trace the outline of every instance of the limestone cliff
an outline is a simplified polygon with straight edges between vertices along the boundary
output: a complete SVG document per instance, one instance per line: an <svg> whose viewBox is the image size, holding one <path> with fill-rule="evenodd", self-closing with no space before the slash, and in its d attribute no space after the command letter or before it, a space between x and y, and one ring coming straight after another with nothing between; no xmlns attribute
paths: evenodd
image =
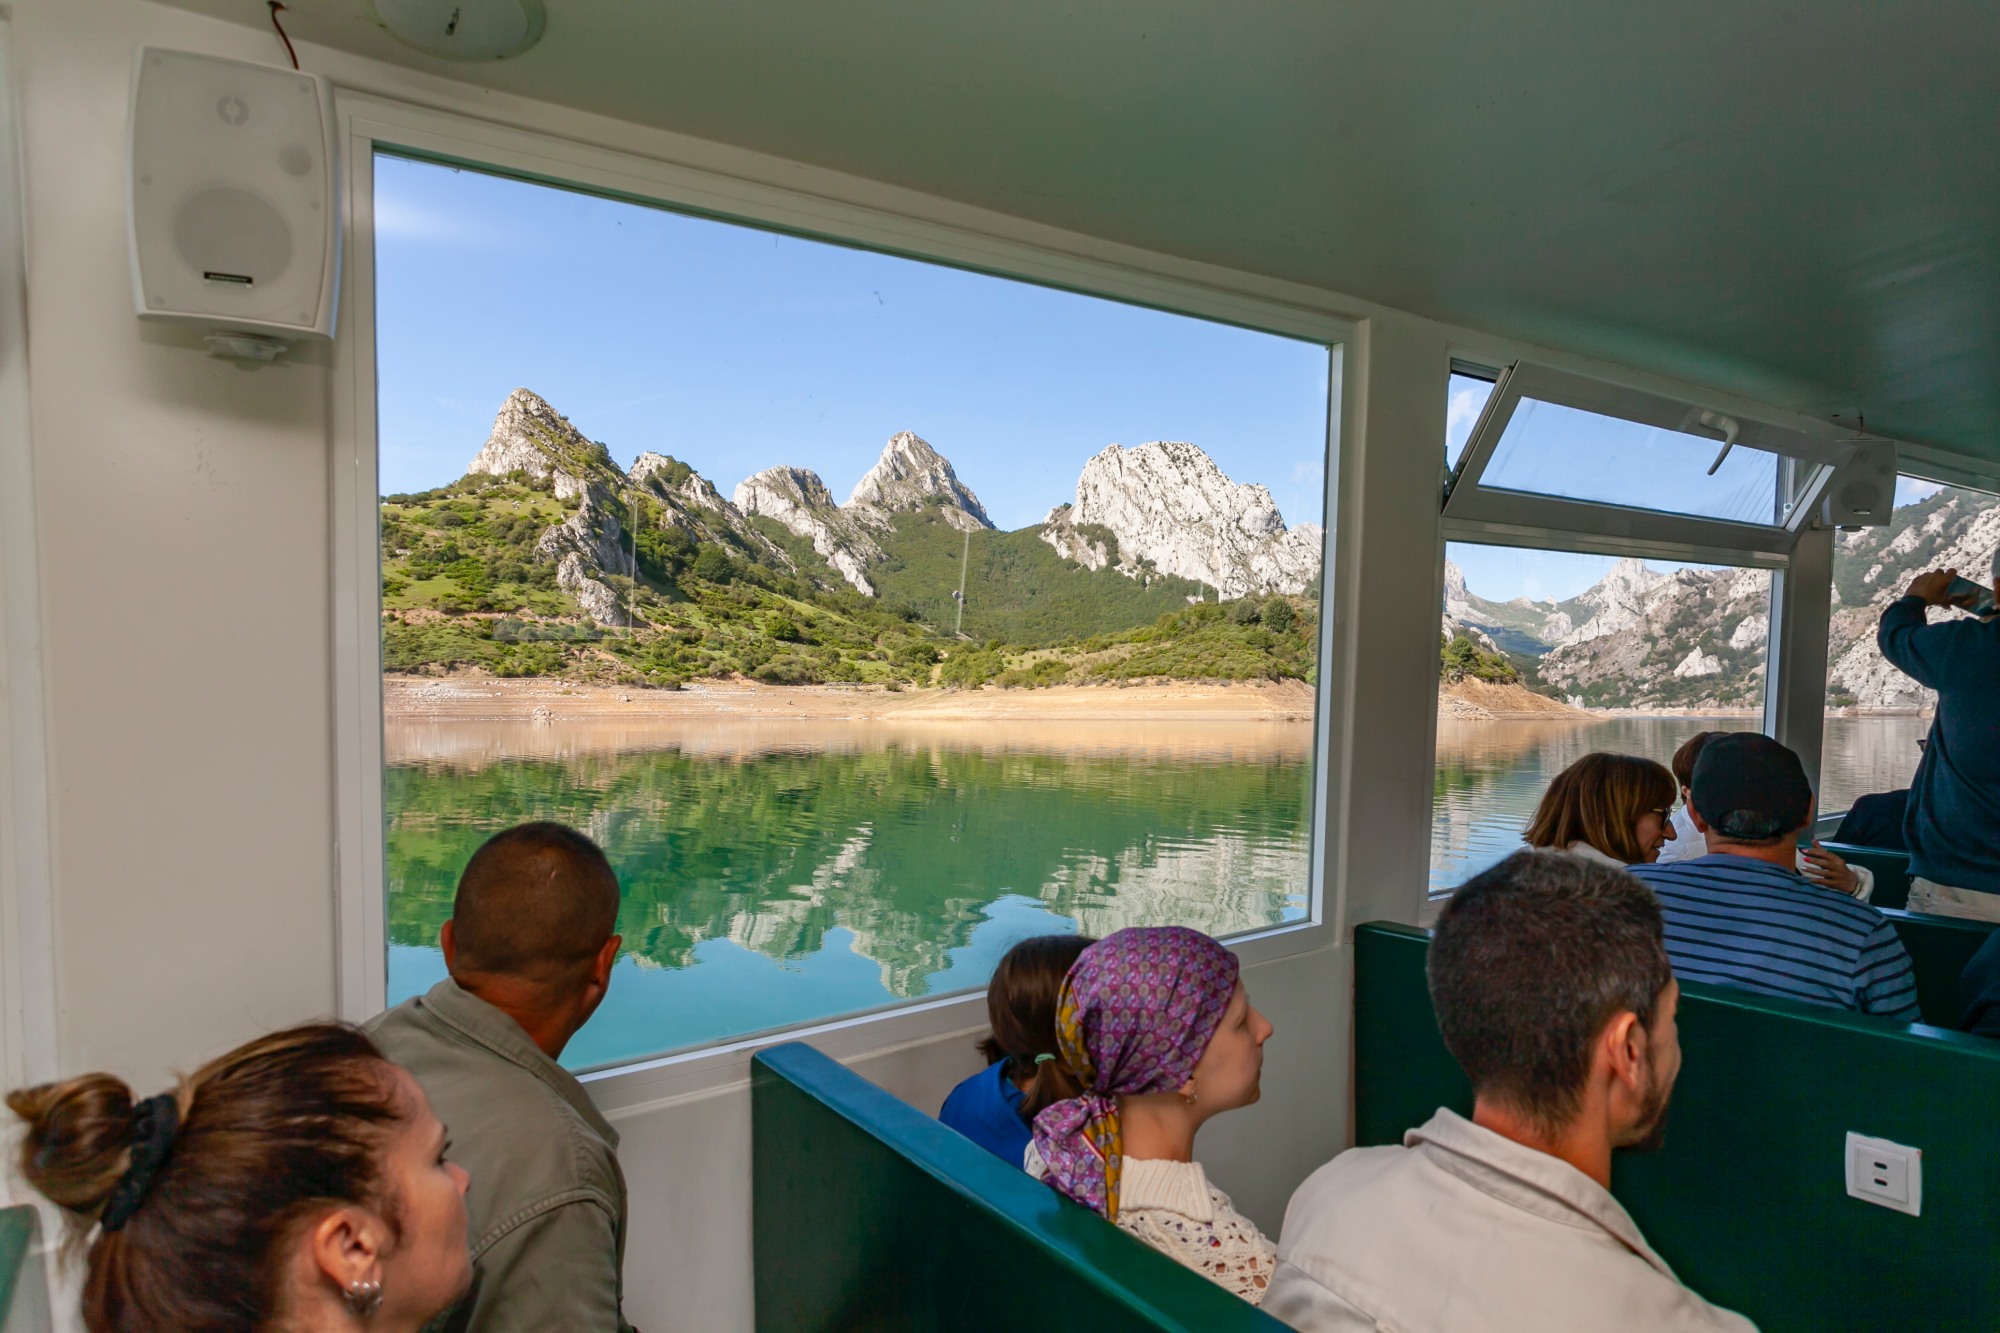
<svg viewBox="0 0 2000 1333"><path fill-rule="evenodd" d="M780 465L752 475L737 486L733 496L736 507L743 512L772 519L794 534L811 541L815 551L849 584L865 596L874 596L877 590L865 571L868 565L882 558L882 549L863 523L838 507L820 477L811 470Z"/></svg>
<svg viewBox="0 0 2000 1333"><path fill-rule="evenodd" d="M2000 548L2000 499L1974 492L1946 488L1920 502L1899 508L1891 526L1842 534L1836 547L1834 597L1829 650L1829 705L1891 711L1929 709L1935 705L1935 696L1883 660L1875 641L1882 611L1905 591L1913 576L1931 568L1952 567L1977 582L1991 584L1996 548ZM1933 621L1960 613L1931 612Z"/></svg>
<svg viewBox="0 0 2000 1333"><path fill-rule="evenodd" d="M533 483L548 485L569 512L535 541L535 555L556 565L556 583L599 625L626 623L620 596L606 579L632 576L636 559L630 524L679 529L693 540L738 550L756 561L789 570L790 557L746 522L743 515L688 465L654 452L641 453L629 473L621 470L603 445L589 439L546 401L528 389L517 388L503 401L488 439L468 465L468 475L523 476Z"/></svg>
<svg viewBox="0 0 2000 1333"><path fill-rule="evenodd" d="M994 528L977 496L958 477L950 462L914 433L903 430L891 437L876 464L857 483L843 509L857 521L878 528L893 526L893 515L937 506L950 524L968 532Z"/></svg>
<svg viewBox="0 0 2000 1333"><path fill-rule="evenodd" d="M1078 537L1086 528L1102 528L1116 543L1119 571L1135 577L1155 571L1205 583L1225 599L1268 593L1300 594L1317 586L1323 535L1318 524L1305 523L1289 530L1268 490L1260 485L1235 483L1197 446L1184 442L1155 442L1130 449L1113 443L1086 463L1077 483L1075 503L1065 511L1054 511L1042 529L1043 539L1070 559L1109 558L1109 544Z"/></svg>

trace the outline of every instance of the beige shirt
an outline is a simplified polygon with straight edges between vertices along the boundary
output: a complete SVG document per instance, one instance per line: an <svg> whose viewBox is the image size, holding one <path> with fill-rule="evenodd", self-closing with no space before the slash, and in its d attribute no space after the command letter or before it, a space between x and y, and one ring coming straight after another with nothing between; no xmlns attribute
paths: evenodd
<svg viewBox="0 0 2000 1333"><path fill-rule="evenodd" d="M1352 1149L1316 1171L1293 1195L1281 1233L1278 1266L1262 1308L1306 1333L1656 1333L1756 1333L1749 1320L1711 1305L1681 1284L1609 1192L1562 1160L1505 1138L1442 1109L1427 1124L1406 1134L1405 1146Z"/></svg>
<svg viewBox="0 0 2000 1333"><path fill-rule="evenodd" d="M475 1276L469 1296L433 1326L454 1333L613 1333L626 1328L621 1313L621 1275L627 1196L616 1154L618 1135L588 1098L578 1081L531 1042L515 1020L447 980L370 1022L369 1033L388 1056L415 1076L452 1138L451 1154L472 1176L467 1198Z"/></svg>

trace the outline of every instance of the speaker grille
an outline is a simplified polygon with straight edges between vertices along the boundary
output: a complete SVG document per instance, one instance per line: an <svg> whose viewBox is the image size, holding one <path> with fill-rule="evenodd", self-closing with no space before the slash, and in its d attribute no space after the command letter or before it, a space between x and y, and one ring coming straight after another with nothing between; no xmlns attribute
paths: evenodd
<svg viewBox="0 0 2000 1333"><path fill-rule="evenodd" d="M254 288L270 286L290 267L294 248L291 228L277 209L249 191L230 187L210 187L191 195L176 212L174 223L175 246L181 257L202 280Z"/></svg>
<svg viewBox="0 0 2000 1333"><path fill-rule="evenodd" d="M1885 499L1885 488L1878 482L1872 479L1857 479L1844 484L1839 493L1839 501L1842 508L1850 514L1872 516L1880 512Z"/></svg>

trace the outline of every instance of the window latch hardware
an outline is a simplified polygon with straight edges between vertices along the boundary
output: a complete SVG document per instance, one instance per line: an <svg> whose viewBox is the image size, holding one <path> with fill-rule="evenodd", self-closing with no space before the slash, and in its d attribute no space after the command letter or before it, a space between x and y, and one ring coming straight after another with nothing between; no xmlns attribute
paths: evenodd
<svg viewBox="0 0 2000 1333"><path fill-rule="evenodd" d="M1733 449L1740 431L1740 423L1735 419L1711 410L1703 410L1697 419L1697 424L1721 434L1723 438L1723 446L1707 470L1707 475L1713 476Z"/></svg>

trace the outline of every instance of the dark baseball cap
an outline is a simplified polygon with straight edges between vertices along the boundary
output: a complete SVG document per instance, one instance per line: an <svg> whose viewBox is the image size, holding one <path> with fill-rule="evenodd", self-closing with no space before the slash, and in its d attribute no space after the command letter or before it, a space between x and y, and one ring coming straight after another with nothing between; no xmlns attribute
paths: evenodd
<svg viewBox="0 0 2000 1333"><path fill-rule="evenodd" d="M1725 837L1747 841L1770 841L1805 825L1814 796L1798 755L1772 738L1756 733L1731 733L1713 738L1702 749L1694 765L1690 789L1692 806L1709 826Z"/></svg>

